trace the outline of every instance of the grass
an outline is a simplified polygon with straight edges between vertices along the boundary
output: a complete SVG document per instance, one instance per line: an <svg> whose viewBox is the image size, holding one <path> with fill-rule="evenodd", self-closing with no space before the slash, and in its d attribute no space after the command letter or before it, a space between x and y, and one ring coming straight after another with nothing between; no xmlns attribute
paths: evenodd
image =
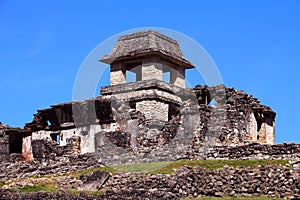
<svg viewBox="0 0 300 200"><path fill-rule="evenodd" d="M178 160L180 161L166 162L145 163L137 164L127 164L112 166L116 171L129 172L142 172L154 174L170 174L174 173L174 169L177 169L184 166L195 167L199 167L210 170L214 170L222 168L226 165L236 167L254 167L260 165L269 165L267 164L283 165L288 164L288 160Z"/></svg>
<svg viewBox="0 0 300 200"><path fill-rule="evenodd" d="M84 175L89 174L91 173L99 170L108 172L114 174L120 171L114 168L109 166L104 166L106 167L101 167L89 169L77 171L76 172L72 172L62 175L63 176L68 176L66 175L72 176L79 179L80 175Z"/></svg>
<svg viewBox="0 0 300 200"><path fill-rule="evenodd" d="M38 185L30 186L25 186L21 188L16 189L19 190L19 191L24 193L35 192L43 191L48 192L57 192L58 190L51 184L36 184Z"/></svg>
<svg viewBox="0 0 300 200"><path fill-rule="evenodd" d="M154 163L149 163L131 164L123 164L114 166L112 167L118 171L125 172L140 172L151 173L155 173L156 170L161 169L167 167L174 162L152 162Z"/></svg>
<svg viewBox="0 0 300 200"><path fill-rule="evenodd" d="M47 175L43 177L54 178L52 177L72 176L78 179L82 175L84 175L100 170L108 172L112 174L115 174L119 172L139 172L153 174L170 174L174 173L174 169L177 169L184 166L195 167L199 167L210 170L214 170L222 168L226 165L236 167L248 167L246 166L254 167L260 165L269 165L267 164L283 165L288 164L288 160L178 160L180 161L160 162L147 163L133 164L123 164L112 166L108 166L89 169L77 171L75 172L67 173L63 175ZM41 178L39 177L33 177L36 178ZM1 181L0 184L1 187Z"/></svg>
<svg viewBox="0 0 300 200"><path fill-rule="evenodd" d="M2 188L5 184L6 186L6 182L5 181L1 181L0 184L0 188Z"/></svg>
<svg viewBox="0 0 300 200"><path fill-rule="evenodd" d="M48 176L47 182L44 181L47 176L39 177L34 177L34 179L41 179L35 185L31 186L27 186L20 188L13 188L25 193L30 192L37 192L41 191L50 192L56 192L59 190L55 188L55 183L59 181L59 177L70 176L78 178L82 175L84 175L100 170L108 172L114 174L118 172L139 172L151 174L170 174L174 173L174 169L177 169L184 166L195 167L199 167L210 170L214 170L222 168L225 166L242 167L254 167L260 165L283 165L288 164L288 160L178 160L180 161L160 162L149 163L133 164L124 164L113 166L100 167L73 172L62 175L56 176ZM215 199L241 199L245 200L249 199L254 200L252 199L264 200L269 198L240 198L224 197L220 198L216 197L203 197L199 198L188 198L183 200L198 200L203 199L205 200L210 199L214 200ZM82 193L99 194L104 193L106 189L105 188L99 191L86 191L68 190L69 192L74 193ZM6 184L5 182L0 182L0 188Z"/></svg>

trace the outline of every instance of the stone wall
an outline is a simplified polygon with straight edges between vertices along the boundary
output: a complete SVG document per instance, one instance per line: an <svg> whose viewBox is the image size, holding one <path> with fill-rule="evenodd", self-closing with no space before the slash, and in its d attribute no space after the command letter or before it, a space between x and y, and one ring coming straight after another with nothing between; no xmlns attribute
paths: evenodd
<svg viewBox="0 0 300 200"><path fill-rule="evenodd" d="M67 145L63 146L60 146L59 143L53 141L48 139L36 140L32 140L31 144L32 148L32 157L36 160L43 161L47 161L51 160L54 161L58 159L58 157L66 156L71 155L76 155L80 153L80 137L73 136L73 137L67 139Z"/></svg>
<svg viewBox="0 0 300 200"><path fill-rule="evenodd" d="M185 88L185 83L186 85L185 78L185 69L180 67L175 67L177 68L172 68L170 74L170 83L176 86L180 87Z"/></svg>
<svg viewBox="0 0 300 200"><path fill-rule="evenodd" d="M140 80L148 80L153 79L162 80L162 76L163 72L162 69L163 65L161 63L160 58L156 57L152 57L150 58L144 59L142 62L142 79Z"/></svg>
<svg viewBox="0 0 300 200"><path fill-rule="evenodd" d="M260 143L274 143L275 134L274 125L275 114L271 108L260 104L258 100L242 91L227 88L221 85L213 87L202 86L198 85L193 89L183 89L158 81L150 80L147 82L139 82L111 87L105 87L100 91L104 96L89 100L80 102L75 102L54 106L50 109L39 111L36 115L32 123L27 124L26 128L33 130L37 129L42 130L48 129L59 130L63 128L68 123L74 125L74 121L81 127L99 123L106 124L113 123L114 118L112 110L115 104L111 102L112 98L116 98L115 102L121 101L129 106L138 102L138 106L143 105L144 99L146 104L150 99L153 101L163 101L168 104L175 104L181 107L185 102L192 101L198 101L200 118L198 130L198 137L202 139L198 142L204 142L210 137L215 136L217 144L241 144L248 141L257 141ZM161 116L166 116L172 110L162 109ZM72 113L81 113L75 116L76 118L72 119ZM215 105L209 105L213 100L217 101ZM158 106L153 106L153 111Z"/></svg>
<svg viewBox="0 0 300 200"><path fill-rule="evenodd" d="M254 167L233 167L225 166L219 169L211 170L197 167L193 168L189 167L183 167L175 170L175 173L166 175L160 174L134 173L124 173L108 174L105 172L97 171L93 173L80 176L78 180L68 176L63 179L58 183L63 190L68 184L72 183L76 189L84 188L89 183L94 183L94 185L101 185L101 188L105 188L104 192L100 194L88 194L84 193L78 194L71 194L65 191L61 191L54 193L39 192L35 193L21 193L14 190L0 189L0 194L1 198L10 199L90 199L178 199L188 197L212 196L217 197L227 196L232 197L255 197L300 199L300 170L299 163L295 162L288 165L265 165ZM23 178L32 175L62 174L64 172L69 172L75 169L83 169L85 166L87 170L91 165L100 166L91 157L87 156L64 162L60 162L60 165L49 164L47 167L39 164L34 165L30 165L23 163L19 166L14 166L10 165L9 168L14 167L12 171L19 172L12 174L15 177ZM10 174L0 176L0 180L7 180ZM107 175L105 180L96 177L102 174ZM0 167L4 167L1 163Z"/></svg>
<svg viewBox="0 0 300 200"><path fill-rule="evenodd" d="M267 165L266 166L250 167L241 167L237 168L231 167L226 167L216 170L208 170L201 168L194 168L186 167L176 170L175 175L150 175L139 173L116 174L106 182L104 186L114 190L121 191L125 189L146 190L152 190L170 192L178 197L185 197L190 196L197 197L202 195L209 196L253 197L254 196L283 198L284 197L300 197L300 183L299 168L294 168L289 166Z"/></svg>
<svg viewBox="0 0 300 200"><path fill-rule="evenodd" d="M190 145L183 143L188 140L184 137L176 137L163 146L156 145L159 143L149 143L149 145L143 146L139 146L139 148L134 151L130 148L131 145L130 140L131 136L119 133L114 135L113 139L108 139L113 136L111 134L105 141L105 145L97 147L97 156L102 162L109 165L127 163L140 163L164 161L169 161L179 159L253 159L300 159L300 144L290 144L264 145L256 143L247 145L237 146L223 146L210 148L195 152ZM138 141L144 142L146 141L138 139ZM117 139L118 136L121 139Z"/></svg>
<svg viewBox="0 0 300 200"><path fill-rule="evenodd" d="M276 114L270 107L262 105L259 103L258 99L242 91L231 88L226 88L225 86L221 85L210 87L198 85L194 88L200 107L200 114L203 118L201 120L205 125L204 129L207 129L206 135L215 133L212 132L217 132L217 137L216 143L225 145L234 144L238 145L248 141L257 141L260 143L274 144L275 136L274 122ZM212 100L216 100L216 104L211 106L209 105ZM214 128L216 130L209 131L210 128ZM203 127L203 124L199 125Z"/></svg>
<svg viewBox="0 0 300 200"><path fill-rule="evenodd" d="M8 161L0 163L0 182L7 181L10 179L16 178L23 179L27 177L39 176L50 175L60 175L80 170L90 169L99 167L104 166L101 162L99 162L93 154L82 154L78 155L72 155L60 157L50 156L50 158L41 156L40 159L35 160L27 162L22 161L20 162ZM48 155L49 154L54 152L48 151Z"/></svg>
<svg viewBox="0 0 300 200"><path fill-rule="evenodd" d="M162 191L136 190L135 189L131 190L112 191L110 190L102 194L98 195L92 194L88 194L83 192L78 194L71 193L63 191L60 191L56 193L42 192L23 193L13 190L8 190L0 189L0 196L6 199L10 199L29 200L27 199L36 200L41 200L39 199L48 200L62 200L60 199L69 200L78 200L87 199L91 200L94 199L109 200L132 199L136 200L155 199L165 200L180 199L171 193Z"/></svg>
<svg viewBox="0 0 300 200"><path fill-rule="evenodd" d="M271 145L266 145L268 144L263 145L258 143L250 143L250 144L239 146L222 146L214 147L210 149L208 154L205 157L205 159L300 159L300 144L288 143L279 144Z"/></svg>
<svg viewBox="0 0 300 200"><path fill-rule="evenodd" d="M145 100L147 101L137 102L136 105L136 110L139 111L145 115L146 119L150 119L159 120L166 122L167 122L169 118L168 117L169 105L163 102L152 100Z"/></svg>
<svg viewBox="0 0 300 200"><path fill-rule="evenodd" d="M119 63L115 63L111 65L110 72L110 85L114 85L119 84L126 83L126 69Z"/></svg>
<svg viewBox="0 0 300 200"><path fill-rule="evenodd" d="M25 130L32 133L32 140L59 137L59 146L67 146L67 139L73 136L80 137L80 147L78 151L82 153L93 152L98 152L102 160L109 163L123 163L127 160L137 162L138 160L145 162L186 158L190 155L205 157L213 146L232 145L239 146L253 142L273 144L275 136L274 123L276 113L269 107L260 104L258 100L242 91L220 85L211 87L198 85L194 88L187 89L178 87L158 80L148 80L133 83L102 87L100 92L104 95L90 100L54 105L47 109L38 111L32 122L26 125ZM123 142L123 134L128 139L126 147L115 145ZM140 111L140 117L134 119L132 114ZM30 152L30 147L27 143L30 138L26 139L26 152ZM175 118L176 125L173 124Z"/></svg>
<svg viewBox="0 0 300 200"><path fill-rule="evenodd" d="M4 130L9 128L9 126L5 125L0 122L0 160L6 160L9 156L9 135L6 134Z"/></svg>

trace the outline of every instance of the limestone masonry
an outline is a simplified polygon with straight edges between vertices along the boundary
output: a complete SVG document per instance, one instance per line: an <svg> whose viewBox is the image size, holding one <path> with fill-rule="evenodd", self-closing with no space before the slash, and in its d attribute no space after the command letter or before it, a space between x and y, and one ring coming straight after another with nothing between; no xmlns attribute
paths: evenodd
<svg viewBox="0 0 300 200"><path fill-rule="evenodd" d="M40 110L35 114L32 122L25 125L24 129L11 128L5 125L0 125L0 150L2 159L7 159L12 155L20 160L30 161L34 159L49 158L66 155L95 152L103 162L110 164L133 162L138 162L187 158L189 156L205 158L214 146L237 146L251 143L274 144L275 138L275 119L276 113L269 107L260 104L258 100L242 91L220 85L212 86L204 86L198 85L193 88L185 88L185 71L195 68L192 63L185 59L177 41L155 31L138 32L120 37L111 53L102 57L99 61L110 64L110 85L101 88L101 96L91 99L54 105L49 108ZM126 82L127 73L135 73L135 82ZM163 80L163 73L169 73L169 80Z"/></svg>
<svg viewBox="0 0 300 200"><path fill-rule="evenodd" d="M0 199L179 199L187 197L216 196L247 197L257 196L300 199L300 144L289 143L275 144L275 113L270 107L260 104L258 99L242 91L220 85L211 86L197 85L193 88L186 88L185 71L196 67L185 58L177 41L152 30L121 36L109 55L99 55L100 61L110 65L110 85L101 87L100 96L86 100L69 102L55 105L37 111L32 122L26 124L24 128L16 128L0 123ZM249 160L271 159L277 162L286 159L285 164L277 164L259 165L255 167L233 167L225 166L217 170L209 170L201 168L184 167L176 170L174 174L119 173L114 174L98 170L98 167L126 163L140 163L160 161L182 160L216 160L220 159ZM51 192L21 193L10 188L21 188L34 186L38 178L47 180L44 176L57 175L55 187L61 191ZM95 168L99 171L75 177L68 173ZM103 190L102 194L79 193L69 193L70 189L75 190ZM129 81L129 75L136 79Z"/></svg>

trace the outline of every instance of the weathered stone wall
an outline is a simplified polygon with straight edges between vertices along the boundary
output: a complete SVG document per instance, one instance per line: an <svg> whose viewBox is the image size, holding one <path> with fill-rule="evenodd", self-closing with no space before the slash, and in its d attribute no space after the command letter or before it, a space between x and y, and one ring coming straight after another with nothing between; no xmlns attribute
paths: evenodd
<svg viewBox="0 0 300 200"><path fill-rule="evenodd" d="M32 136L30 135L28 136L26 136L22 138L22 156L25 161L29 161L34 159L32 151Z"/></svg>
<svg viewBox="0 0 300 200"><path fill-rule="evenodd" d="M40 161L47 160L53 160L53 161L57 160L57 157L60 157L70 155L76 155L80 153L80 137L73 136L73 137L67 139L67 145L64 146L60 146L59 143L46 139L38 140L34 140L31 142L32 154L31 156L35 159Z"/></svg>
<svg viewBox="0 0 300 200"><path fill-rule="evenodd" d="M227 88L222 85L210 87L197 85L194 89L201 108L200 113L205 119L201 119L205 123L207 131L206 134L213 133L208 129L213 128L215 133L217 130L217 137L216 144L221 144L228 145L233 144L237 145L249 141L257 141L260 143L274 144L275 136L274 122L276 113L269 107L260 104L258 100L251 95L249 95L242 91L231 88ZM212 100L216 100L216 104L211 106L209 104Z"/></svg>
<svg viewBox="0 0 300 200"><path fill-rule="evenodd" d="M163 72L162 69L163 65L161 63L160 59L157 57L151 57L153 58L148 58L143 60L142 63L142 80L148 80L153 79L162 80L162 76Z"/></svg>
<svg viewBox="0 0 300 200"><path fill-rule="evenodd" d="M157 89L168 92L169 93L174 94L180 91L182 89L181 88L174 86L163 81L158 81L155 79L149 79L151 80L133 82L124 84L120 84L112 86L105 86L101 87L100 92L104 97L104 95L106 96L110 94L123 93L129 92L132 91L137 91L143 89Z"/></svg>
<svg viewBox="0 0 300 200"><path fill-rule="evenodd" d="M60 146L67 146L67 138L74 136L80 137L80 153L98 152L102 160L109 163L121 163L134 160L134 162L142 158L141 162L147 161L168 160L176 158L187 158L190 154L205 157L210 149L215 145L238 146L253 142L273 144L275 135L274 124L275 114L271 108L260 104L258 100L242 91L220 85L211 87L198 85L191 89L185 89L157 80L149 80L104 87L100 90L103 96L84 101L56 105L44 110L38 111L32 123L26 125L26 131L33 131L32 140L41 139L45 136L49 138L58 133ZM179 123L168 130L167 128L173 117ZM122 134L127 136L127 147L115 145L124 142ZM141 116L136 120L132 118L132 112L141 112ZM214 100L216 104L210 104Z"/></svg>
<svg viewBox="0 0 300 200"><path fill-rule="evenodd" d="M152 121L146 120L142 115L137 118L133 118L131 122L134 126L129 126L127 131L107 132L101 132L95 136L96 144L96 153L101 161L108 164L131 163L149 162L158 161L173 160L177 158L181 158L187 151L193 139L188 139L184 132L178 133L180 118L176 117L166 123L162 122L160 126L158 121Z"/></svg>
<svg viewBox="0 0 300 200"><path fill-rule="evenodd" d="M178 197L185 197L189 196L197 197L201 195L212 196L242 196L247 197L252 196L279 197L277 198L288 197L299 197L300 185L299 168L296 169L292 167L268 165L255 168L249 167L233 168L235 167L225 167L221 169L213 171L200 168L190 168L188 167L177 170L175 174L167 176L163 175L148 175L139 173L131 174L117 174L104 185L107 187L118 190L125 189L132 189L161 190L173 193ZM126 180L126 185L121 183Z"/></svg>
<svg viewBox="0 0 300 200"><path fill-rule="evenodd" d="M156 89L144 89L146 90L130 91L123 93L118 93L103 97L103 98L107 98L109 99L112 97L114 97L120 101L124 100L128 101L139 101L143 104L144 100L150 99L157 100L161 100L167 102L173 102L179 104L182 102L180 98L173 94L171 94L167 92Z"/></svg>
<svg viewBox="0 0 300 200"><path fill-rule="evenodd" d="M300 144L285 144L271 145L253 144L238 146L223 146L205 149L196 152L190 148L191 145L184 144L184 141L188 141L189 139L182 137L175 137L163 146L160 146L155 143L150 142L148 146L139 146L140 149L136 149L136 151L132 151L130 141L131 135L120 133L112 135L106 135L105 140L105 145L97 147L97 155L102 162L108 165L126 163L139 163L163 161L169 161L179 159L253 159L300 159ZM143 142L145 140L138 139L138 141Z"/></svg>
<svg viewBox="0 0 300 200"><path fill-rule="evenodd" d="M250 143L250 144L239 146L220 146L214 147L210 149L208 154L205 157L205 159L300 159L300 144L288 143L279 144L271 145L255 143Z"/></svg>
<svg viewBox="0 0 300 200"><path fill-rule="evenodd" d="M115 105L120 103L129 105L130 104L135 105L131 107L133 107L138 111L144 113L145 117L150 120L155 119L157 120L168 121L170 115L169 112L169 104L173 104L180 105L182 102L181 98L175 95L174 89L167 84L151 79L152 80L143 81L135 82L137 83L122 84L112 87L105 87L101 89L101 93L105 95L102 97L109 100L116 99L112 103L111 107L115 107Z"/></svg>
<svg viewBox="0 0 300 200"><path fill-rule="evenodd" d="M254 167L232 167L226 166L216 170L210 170L197 167L193 168L189 167L183 167L176 170L174 174L165 175L161 174L131 173L125 173L109 174L100 171L82 176L78 179L67 177L58 183L63 188L72 181L77 189L85 187L87 183L95 183L96 186L101 184L101 188L106 188L104 193L97 195L83 194L77 195L62 191L55 193L47 193L43 192L33 193L20 193L14 190L0 189L0 198L11 199L80 199L178 199L188 197L215 196L248 197L286 198L295 199L300 198L300 172L299 163L295 162L288 165L265 165ZM34 166L24 163L20 166L12 166L15 172L12 177L17 177L21 178L33 175L43 175L55 173L61 174L66 171L71 171L75 169L89 168L91 165L100 166L90 156L80 157L76 157L74 160L70 159L69 162L60 162L60 165L51 165L45 166L38 164ZM11 175L9 174L1 177L1 180L6 180ZM99 175L105 175L106 177L103 181Z"/></svg>
<svg viewBox="0 0 300 200"><path fill-rule="evenodd" d="M136 104L136 110L141 112L145 115L146 119L150 119L159 120L166 122L168 121L168 117L169 105L163 102L156 101L154 100L144 100L146 101L138 102Z"/></svg>
<svg viewBox="0 0 300 200"><path fill-rule="evenodd" d="M106 96L84 102L66 104L59 106L53 106L53 109L42 111L37 114L33 122L26 126L32 129L37 129L44 130L48 128L60 130L64 127L66 123L74 124L72 117L72 109L64 109L72 105L76 112L80 113L76 120L80 122L81 127L99 122L108 124L113 122L113 116L111 98L116 97L118 102L120 98L129 104L133 101L139 101L138 106L142 105L143 100L149 101L146 98L153 100L159 100L180 105L182 102L190 100L194 101L192 93L194 93L194 98L198 98L200 122L199 125L199 138L206 139L212 135L217 136L216 143L221 144L241 144L248 141L257 141L261 143L274 143L275 134L274 125L275 114L269 107L261 105L255 98L243 92L222 86L209 87L203 86L198 86L191 90L185 90L179 89L174 86L170 86L166 83L162 84L158 81L149 80L144 87L139 83L132 83L128 85L118 85L114 90L113 87L105 87L101 92ZM163 109L160 115L166 116L171 110ZM214 99L218 103L215 105L208 105ZM46 124L49 120L50 125Z"/></svg>
<svg viewBox="0 0 300 200"><path fill-rule="evenodd" d="M50 158L44 156L39 159L27 162L23 161L19 162L8 161L4 162L0 162L0 181L6 181L13 178L18 178L23 179L27 177L40 176L49 175L53 174L56 175L60 175L75 171L88 169L100 167L104 165L96 159L95 155L91 154L83 154L73 155L60 157L50 156ZM41 149L43 154L43 148L46 146L42 142ZM47 153L49 154L52 152L50 151ZM49 148L49 146L45 148Z"/></svg>
<svg viewBox="0 0 300 200"><path fill-rule="evenodd" d="M119 84L126 83L126 70L124 66L123 67L121 63L115 63L111 65L110 78L110 85L114 85Z"/></svg>
<svg viewBox="0 0 300 200"><path fill-rule="evenodd" d="M170 74L170 83L176 86L180 87L185 88L185 83L186 85L185 78L185 69L180 67L175 67L177 68L172 68Z"/></svg>
<svg viewBox="0 0 300 200"><path fill-rule="evenodd" d="M0 189L0 196L5 199L10 199L29 200L27 199L36 200L41 200L39 199L48 200L62 200L60 199L69 200L78 200L87 199L91 200L94 199L109 200L132 199L137 200L154 199L167 200L180 199L175 195L169 192L159 191L139 190L131 189L133 190L128 190L114 191L110 190L102 194L98 195L92 194L88 194L83 192L78 194L71 193L63 191L58 191L57 193L43 192L22 193L14 190L8 190Z"/></svg>
<svg viewBox="0 0 300 200"><path fill-rule="evenodd" d="M0 160L6 160L9 156L9 135L5 134L5 129L9 128L9 126L5 125L0 122Z"/></svg>

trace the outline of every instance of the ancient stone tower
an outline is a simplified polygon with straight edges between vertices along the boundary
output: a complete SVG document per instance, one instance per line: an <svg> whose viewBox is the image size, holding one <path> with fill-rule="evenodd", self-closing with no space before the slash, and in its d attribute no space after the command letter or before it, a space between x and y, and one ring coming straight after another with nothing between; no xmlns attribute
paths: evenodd
<svg viewBox="0 0 300 200"><path fill-rule="evenodd" d="M109 91L118 99L139 99L132 105L135 109L144 113L146 118L149 119L168 121L169 117L169 107L175 104L178 104L180 100L174 93L167 91L162 87L157 86L157 84L165 85L166 84L155 82L151 82L151 80L163 80L163 74L169 74L168 80L164 80L173 85L178 87L185 88L185 69L195 68L189 61L185 59L177 41L170 38L155 31L150 30L148 31L143 31L123 36L119 38L117 43L110 54L103 57L100 61L105 63L110 64L110 85L116 85L113 91ZM135 74L137 84L126 84L126 77L129 72ZM103 96L108 92L102 92Z"/></svg>
<svg viewBox="0 0 300 200"><path fill-rule="evenodd" d="M175 158L180 159L188 155L196 157L206 158L207 149L217 146L236 146L250 143L275 144L275 118L276 114L270 107L260 104L258 99L242 91L220 85L213 86L197 85L193 88L185 88L185 70L195 67L184 58L180 48L178 42L157 32L151 30L138 32L120 37L110 54L102 57L100 61L110 65L110 85L101 87L101 96L81 101L74 101L50 106L49 108L38 110L32 122L25 125L24 129L0 128L0 152L6 157L16 154L23 160L42 159L49 159L53 157L80 153L95 152L103 162L113 164L130 162L170 160ZM210 104L213 100L217 101L215 105ZM130 80L129 76L135 78Z"/></svg>

